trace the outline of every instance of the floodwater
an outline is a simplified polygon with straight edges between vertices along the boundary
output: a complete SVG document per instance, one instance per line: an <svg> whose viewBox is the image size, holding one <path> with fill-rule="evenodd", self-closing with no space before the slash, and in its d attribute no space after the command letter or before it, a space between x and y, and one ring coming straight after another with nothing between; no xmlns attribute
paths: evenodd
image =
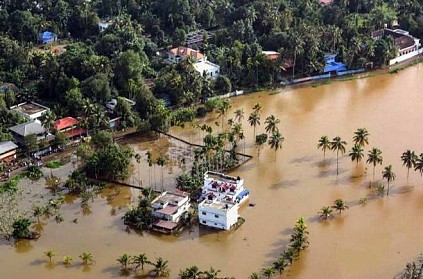
<svg viewBox="0 0 423 279"><path fill-rule="evenodd" d="M176 278L180 269L194 265L203 270L213 267L222 271L220 275L244 278L270 264L278 257L289 240L296 219L302 216L308 221L310 246L281 278L392 278L410 261L423 252L423 180L418 173L411 171L407 182L407 169L401 165L400 155L407 149L423 152L423 124L423 90L420 85L423 73L423 65L417 65L395 74L333 83L322 86L253 94L232 99L231 116L236 108L243 108L246 113L243 123L246 134L246 152L256 157L231 173L243 177L251 193L250 200L256 203L255 207L243 206L239 212L247 221L235 232L217 232L195 227L179 236L166 236L147 233L139 234L125 228L121 218L126 209L136 198L138 190L115 187L104 192L86 208L82 208L78 200L62 206L63 223L57 224L53 221L46 221L41 238L36 241L0 246L0 278L42 277L47 278L116 278L121 276L116 260L122 253L135 254L145 252L150 259L161 257L168 260L172 278ZM379 147L383 151L384 166L376 166L376 179L380 180L382 167L391 164L398 178L392 183L390 197L378 197L368 187L373 167L360 163L357 168L347 155L340 157L339 175L336 175L336 155L329 151L324 161L323 153L315 148L321 135L339 136L348 142L347 150L351 149L354 130L366 127L370 134L370 144L365 149L366 154L371 147ZM160 167L156 167L154 179L145 162L145 151L150 148L155 154L169 153L176 163L180 155L188 151L174 142L161 137L158 141L129 143L144 156L140 166L134 162L132 181L145 184L155 179L156 187L174 188L173 178L184 166L176 164L163 168L164 180L162 187ZM256 129L258 133L264 132L264 117L274 113L281 121L279 128L286 139L281 150L276 153L265 146L258 158L253 142L253 132L246 120L255 102L260 102L263 107L261 126ZM321 207L332 204L338 198L344 199L351 208L331 220L319 221L317 213ZM172 134L197 142L201 133L188 127L171 129ZM87 268L82 266L77 256L86 250L93 254L96 264ZM57 252L56 264L48 264L43 252L50 248ZM63 255L72 255L75 264L68 268L62 266ZM217 114L206 119L217 131L222 127L214 127ZM359 204L359 200L368 195L366 205ZM138 278L146 278L141 271Z"/></svg>

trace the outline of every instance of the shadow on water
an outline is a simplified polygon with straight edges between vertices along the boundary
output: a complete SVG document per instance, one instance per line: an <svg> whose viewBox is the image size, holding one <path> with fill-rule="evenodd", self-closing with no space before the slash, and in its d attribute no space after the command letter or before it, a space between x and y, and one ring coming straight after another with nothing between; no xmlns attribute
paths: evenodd
<svg viewBox="0 0 423 279"><path fill-rule="evenodd" d="M303 163L310 162L314 160L315 156L304 156L302 157L301 157L291 160L290 163L293 164Z"/></svg>
<svg viewBox="0 0 423 279"><path fill-rule="evenodd" d="M302 180L297 179L293 179L291 180L287 180L277 183L272 184L269 189L276 190L280 188L284 188L283 189L294 187L298 185L301 181Z"/></svg>
<svg viewBox="0 0 423 279"><path fill-rule="evenodd" d="M30 251L34 248L31 242L31 241L35 241L33 240L22 239L20 240L16 240L14 243L14 247L16 252L19 253L26 253Z"/></svg>

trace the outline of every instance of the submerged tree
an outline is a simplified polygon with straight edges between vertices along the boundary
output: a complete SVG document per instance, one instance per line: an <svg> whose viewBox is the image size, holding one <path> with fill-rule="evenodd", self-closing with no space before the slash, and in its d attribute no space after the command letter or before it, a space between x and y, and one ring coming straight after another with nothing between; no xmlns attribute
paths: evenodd
<svg viewBox="0 0 423 279"><path fill-rule="evenodd" d="M387 188L387 195L389 195L390 186L390 182L395 180L396 176L392 169L392 165L390 165L385 167L382 173L383 178L387 180L388 183Z"/></svg>
<svg viewBox="0 0 423 279"><path fill-rule="evenodd" d="M271 149L274 149L275 151L275 161L276 159L276 152L280 149L282 148L282 144L285 138L281 135L279 131L274 131L271 136L268 142L269 146L270 144Z"/></svg>
<svg viewBox="0 0 423 279"><path fill-rule="evenodd" d="M368 140L369 134L366 128L360 128L354 133L353 140L354 144L358 144L359 146L364 147L369 144Z"/></svg>
<svg viewBox="0 0 423 279"><path fill-rule="evenodd" d="M342 199L338 199L334 201L334 205L331 207L336 210L341 214L341 212L349 208Z"/></svg>
<svg viewBox="0 0 423 279"><path fill-rule="evenodd" d="M403 163L404 164L402 165L407 167L407 181L409 177L409 172L410 168L414 167L416 163L417 158L418 158L414 151L407 150L402 154L401 159Z"/></svg>
<svg viewBox="0 0 423 279"><path fill-rule="evenodd" d="M273 115L271 115L266 118L265 123L266 124L265 129L266 133L275 133L273 132L278 131L278 127L277 126L280 122L280 120Z"/></svg>
<svg viewBox="0 0 423 279"><path fill-rule="evenodd" d="M320 211L318 213L320 217L320 218L324 219L328 219L332 217L332 215L333 209L329 206L324 206L326 207L322 207Z"/></svg>
<svg viewBox="0 0 423 279"><path fill-rule="evenodd" d="M363 150L360 145L356 144L352 147L352 148L349 154L349 157L350 155L352 161L356 161L356 166L358 167L359 160L360 162L364 156Z"/></svg>
<svg viewBox="0 0 423 279"><path fill-rule="evenodd" d="M379 164L381 165L383 161L383 157L381 155L382 153L380 149L376 148L372 148L368 153L368 157L366 163L372 164L373 166L373 178L370 185L371 187L373 180L374 182L375 168L378 163Z"/></svg>
<svg viewBox="0 0 423 279"><path fill-rule="evenodd" d="M251 113L248 119L249 124L252 126L253 126L253 132L254 138L256 135L256 126L259 125L260 125L260 117L258 113L256 112L252 112L254 113Z"/></svg>
<svg viewBox="0 0 423 279"><path fill-rule="evenodd" d="M414 169L415 171L419 171L421 176L423 175L423 154L422 152L416 160Z"/></svg>
<svg viewBox="0 0 423 279"><path fill-rule="evenodd" d="M330 144L330 149L334 151L336 151L337 157L337 175L339 172L339 153L340 151L342 155L343 154L345 153L345 148L346 142L342 140L338 135L337 137L333 138L332 142Z"/></svg>
<svg viewBox="0 0 423 279"><path fill-rule="evenodd" d="M125 253L126 254L121 255L118 259L117 257L117 262L121 264L121 269L124 270L128 270L128 265L132 263L132 256L129 255Z"/></svg>
<svg viewBox="0 0 423 279"><path fill-rule="evenodd" d="M322 136L319 140L317 147L318 149L322 149L322 150L324 153L324 159L325 157L326 150L328 150L330 149L330 142L327 136Z"/></svg>

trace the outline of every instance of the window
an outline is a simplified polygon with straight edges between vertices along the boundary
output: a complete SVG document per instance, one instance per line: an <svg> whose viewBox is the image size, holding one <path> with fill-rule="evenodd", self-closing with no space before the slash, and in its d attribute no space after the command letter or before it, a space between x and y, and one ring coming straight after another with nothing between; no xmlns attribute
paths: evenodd
<svg viewBox="0 0 423 279"><path fill-rule="evenodd" d="M206 211L205 213L203 210L202 215L206 215Z"/></svg>
<svg viewBox="0 0 423 279"><path fill-rule="evenodd" d="M215 215L215 218L219 218L219 215Z"/></svg>
<svg viewBox="0 0 423 279"><path fill-rule="evenodd" d="M215 226L217 226L217 223L214 223Z"/></svg>
<svg viewBox="0 0 423 279"><path fill-rule="evenodd" d="M208 223L204 220L201 222L204 224Z"/></svg>

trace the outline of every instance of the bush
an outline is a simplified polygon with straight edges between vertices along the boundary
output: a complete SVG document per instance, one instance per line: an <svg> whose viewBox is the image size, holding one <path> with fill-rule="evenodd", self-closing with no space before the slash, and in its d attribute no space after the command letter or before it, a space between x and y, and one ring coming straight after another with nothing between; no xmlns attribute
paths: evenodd
<svg viewBox="0 0 423 279"><path fill-rule="evenodd" d="M205 117L207 112L204 106L200 106L199 108L198 106L196 113L196 117Z"/></svg>
<svg viewBox="0 0 423 279"><path fill-rule="evenodd" d="M63 162L57 161L51 161L45 164L47 165L44 165L48 168L50 168L55 169L60 167L63 166Z"/></svg>
<svg viewBox="0 0 423 279"><path fill-rule="evenodd" d="M44 176L41 170L38 166L33 166L35 165L27 167L26 176L32 180L37 180Z"/></svg>

